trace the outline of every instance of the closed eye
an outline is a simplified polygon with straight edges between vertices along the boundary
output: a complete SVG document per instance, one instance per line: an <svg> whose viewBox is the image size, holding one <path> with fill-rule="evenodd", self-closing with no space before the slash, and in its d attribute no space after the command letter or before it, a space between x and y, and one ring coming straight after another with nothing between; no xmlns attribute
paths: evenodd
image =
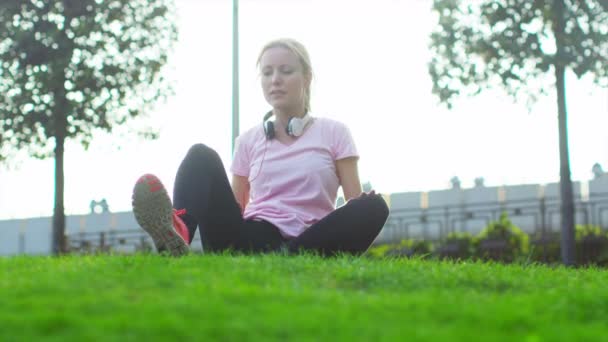
<svg viewBox="0 0 608 342"><path fill-rule="evenodd" d="M262 75L267 77L272 75L273 71L271 68L267 68L267 69L262 70Z"/></svg>
<svg viewBox="0 0 608 342"><path fill-rule="evenodd" d="M278 72L283 75L289 75L293 74L296 70L297 69L292 66L288 65L282 65L278 68ZM274 69L271 67L267 67L262 70L262 75L266 77L270 77L274 73Z"/></svg>
<svg viewBox="0 0 608 342"><path fill-rule="evenodd" d="M287 75L291 74L296 70L292 67L290 66L281 66L279 69L279 71L283 74Z"/></svg>

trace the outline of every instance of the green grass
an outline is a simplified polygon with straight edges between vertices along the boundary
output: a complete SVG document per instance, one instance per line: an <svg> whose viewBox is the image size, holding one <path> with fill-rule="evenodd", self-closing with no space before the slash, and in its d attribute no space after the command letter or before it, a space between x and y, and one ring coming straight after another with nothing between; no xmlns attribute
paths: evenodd
<svg viewBox="0 0 608 342"><path fill-rule="evenodd" d="M322 258L311 256L288 257L275 255L245 256L213 255L192 255L181 259L152 255L135 256L27 257L0 258L0 341L45 340L67 341L134 340L218 340L222 341L267 340L351 341L406 340L472 341L477 340L530 341L551 341L600 340L608 338L608 273L600 269L570 269L558 267L443 262L412 259Z"/></svg>

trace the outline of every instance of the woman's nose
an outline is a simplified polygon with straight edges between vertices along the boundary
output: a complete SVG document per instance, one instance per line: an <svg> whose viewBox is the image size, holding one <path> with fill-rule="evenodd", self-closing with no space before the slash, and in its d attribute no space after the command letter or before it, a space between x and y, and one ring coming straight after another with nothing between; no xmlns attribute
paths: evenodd
<svg viewBox="0 0 608 342"><path fill-rule="evenodd" d="M271 77L271 81L273 84L278 83L280 83L282 80L281 76L279 72L274 72Z"/></svg>

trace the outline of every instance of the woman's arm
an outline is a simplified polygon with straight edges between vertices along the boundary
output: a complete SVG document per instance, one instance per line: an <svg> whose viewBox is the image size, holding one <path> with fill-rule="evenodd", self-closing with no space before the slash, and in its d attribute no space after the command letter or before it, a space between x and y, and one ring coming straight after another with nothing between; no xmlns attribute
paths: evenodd
<svg viewBox="0 0 608 342"><path fill-rule="evenodd" d="M250 184L247 177L237 175L233 175L232 185L232 189L235 197L237 201L241 208L241 213L243 213L245 208L248 204L250 193Z"/></svg>
<svg viewBox="0 0 608 342"><path fill-rule="evenodd" d="M349 157L342 159L336 161L336 166L338 177L344 193L345 201L358 197L362 191L361 185L358 173L358 165L357 167L358 157Z"/></svg>

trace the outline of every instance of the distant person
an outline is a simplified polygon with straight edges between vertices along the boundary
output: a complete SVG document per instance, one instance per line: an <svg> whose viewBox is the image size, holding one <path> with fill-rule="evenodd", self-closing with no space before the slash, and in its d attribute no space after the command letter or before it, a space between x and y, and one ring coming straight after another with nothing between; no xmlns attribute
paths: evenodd
<svg viewBox="0 0 608 342"><path fill-rule="evenodd" d="M237 137L232 165L232 188L221 160L215 151L201 143L192 146L179 167L174 184L173 204L160 180L154 175L143 175L136 183L133 195L133 210L138 223L151 235L158 251L166 251L173 255L181 255L189 251L189 245L198 226L205 251L269 252L283 250L290 252L311 251L324 255L334 255L339 253L360 254L366 251L380 232L388 216L388 208L383 198L373 191L363 194L358 173L358 153L348 128L342 123L315 115L310 110L310 90L312 71L309 56L303 45L293 39L278 39L264 46L257 60L264 97L272 108L263 118L263 122ZM339 208L335 208L337 192L341 185L347 203Z"/></svg>

